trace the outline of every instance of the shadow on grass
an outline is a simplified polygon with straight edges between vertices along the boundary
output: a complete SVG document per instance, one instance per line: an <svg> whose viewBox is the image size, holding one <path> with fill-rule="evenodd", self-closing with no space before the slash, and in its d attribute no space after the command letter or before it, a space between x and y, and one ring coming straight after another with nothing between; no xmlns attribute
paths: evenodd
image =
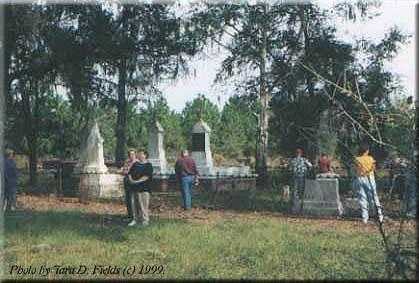
<svg viewBox="0 0 419 283"><path fill-rule="evenodd" d="M266 212L280 212L284 213L288 211L289 203L281 198L280 193L276 190L267 190L245 189L241 189L237 190L232 190L216 192L210 191L199 191L194 194L194 203L199 206L211 209L223 209L241 212L251 211Z"/></svg>
<svg viewBox="0 0 419 283"><path fill-rule="evenodd" d="M31 237L43 237L55 232L60 232L64 234L69 233L76 233L81 237L94 239L107 242L122 242L128 239L124 231L136 229L139 227L127 227L127 222L124 221L124 215L88 213L77 211L44 211L22 210L4 216L4 229L6 237L13 237L13 235L29 233ZM171 225L175 223L187 223L184 220L159 218L158 220L151 218L149 229L156 225L160 226Z"/></svg>

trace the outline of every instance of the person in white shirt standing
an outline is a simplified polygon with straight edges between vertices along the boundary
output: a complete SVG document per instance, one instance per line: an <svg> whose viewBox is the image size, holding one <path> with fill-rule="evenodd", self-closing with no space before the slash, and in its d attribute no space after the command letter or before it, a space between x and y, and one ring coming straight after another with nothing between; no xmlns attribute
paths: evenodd
<svg viewBox="0 0 419 283"><path fill-rule="evenodd" d="M293 207L295 202L302 199L304 194L305 180L307 174L309 169L313 166L309 161L309 160L303 157L303 149L297 147L296 152L296 156L290 160L289 167L291 171L293 177L293 181L292 202Z"/></svg>

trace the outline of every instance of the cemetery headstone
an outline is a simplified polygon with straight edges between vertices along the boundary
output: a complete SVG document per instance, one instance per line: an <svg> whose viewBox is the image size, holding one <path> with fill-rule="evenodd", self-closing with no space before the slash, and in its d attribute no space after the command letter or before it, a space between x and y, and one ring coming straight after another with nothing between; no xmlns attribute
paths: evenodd
<svg viewBox="0 0 419 283"><path fill-rule="evenodd" d="M300 211L304 214L314 215L321 216L330 216L334 215L339 216L343 214L343 208L342 204L340 200L339 191L339 182L337 178L319 178L317 179L307 179L305 183L304 198L301 200L295 202L293 209L294 212L298 212Z"/></svg>
<svg viewBox="0 0 419 283"><path fill-rule="evenodd" d="M154 174L165 174L167 170L167 164L165 152L164 147L164 129L158 121L155 121L151 126L149 134L148 145L149 161L153 166L153 170Z"/></svg>
<svg viewBox="0 0 419 283"><path fill-rule="evenodd" d="M201 120L193 126L192 133L192 146L191 157L195 160L197 167L198 172L202 175L214 175L213 161L210 146L210 136L211 130L207 124L202 120Z"/></svg>
<svg viewBox="0 0 419 283"><path fill-rule="evenodd" d="M85 147L81 151L78 165L76 167L76 173L80 175L79 194L80 202L87 202L91 199L102 198L121 198L123 195L122 180L123 176L119 174L112 174L108 173L108 169L105 165L103 151L103 139L100 134L99 128L97 122L95 122L89 133Z"/></svg>

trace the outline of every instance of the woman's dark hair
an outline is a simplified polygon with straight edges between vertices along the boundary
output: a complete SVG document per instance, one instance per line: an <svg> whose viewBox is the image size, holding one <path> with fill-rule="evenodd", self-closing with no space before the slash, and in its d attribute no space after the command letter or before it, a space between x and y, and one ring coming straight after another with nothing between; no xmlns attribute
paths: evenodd
<svg viewBox="0 0 419 283"><path fill-rule="evenodd" d="M140 149L136 152L139 153L141 152L144 153L144 154L147 159L149 155L148 154L147 150L141 149Z"/></svg>
<svg viewBox="0 0 419 283"><path fill-rule="evenodd" d="M6 157L9 158L13 157L15 154L15 152L14 151L10 149L6 149L5 152Z"/></svg>
<svg viewBox="0 0 419 283"><path fill-rule="evenodd" d="M361 155L368 151L369 151L369 147L368 144L361 144L358 150L358 154Z"/></svg>

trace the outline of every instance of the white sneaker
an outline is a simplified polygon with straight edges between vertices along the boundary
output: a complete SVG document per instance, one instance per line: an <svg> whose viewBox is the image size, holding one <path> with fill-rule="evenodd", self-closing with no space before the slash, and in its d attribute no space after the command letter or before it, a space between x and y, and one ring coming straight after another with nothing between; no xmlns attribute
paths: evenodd
<svg viewBox="0 0 419 283"><path fill-rule="evenodd" d="M378 219L380 223L383 223L384 218L383 215L379 215Z"/></svg>
<svg viewBox="0 0 419 283"><path fill-rule="evenodd" d="M362 219L362 221L364 224L368 224L368 219Z"/></svg>
<svg viewBox="0 0 419 283"><path fill-rule="evenodd" d="M134 220L132 221L127 225L130 226L134 226L138 223Z"/></svg>
<svg viewBox="0 0 419 283"><path fill-rule="evenodd" d="M415 218L415 213L410 212L405 215L409 218Z"/></svg>

